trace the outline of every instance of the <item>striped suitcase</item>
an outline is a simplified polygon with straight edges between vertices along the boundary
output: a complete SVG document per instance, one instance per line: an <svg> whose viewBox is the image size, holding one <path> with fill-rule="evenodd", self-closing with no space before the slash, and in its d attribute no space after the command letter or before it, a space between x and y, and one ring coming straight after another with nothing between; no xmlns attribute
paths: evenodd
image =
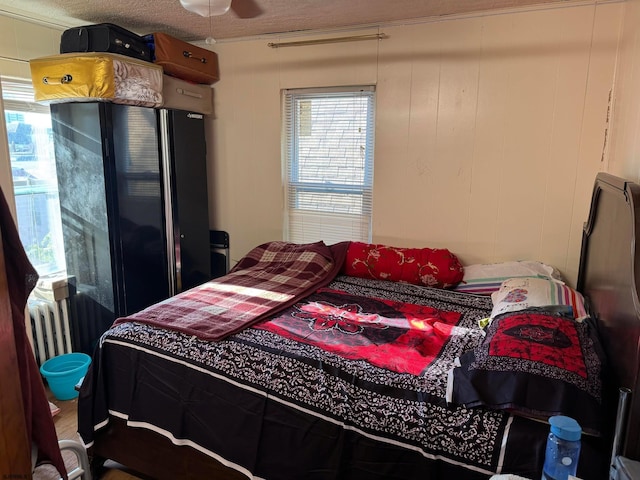
<svg viewBox="0 0 640 480"><path fill-rule="evenodd" d="M195 84L168 75L164 75L163 82L163 102L162 106L166 108L183 110L206 114L211 114L213 111L213 91L211 87L207 85Z"/></svg>
<svg viewBox="0 0 640 480"><path fill-rule="evenodd" d="M153 107L162 106L162 89L163 75L161 66L122 55L106 53L69 53L34 59L29 61L36 102L48 103L82 101L107 101L123 104Z"/></svg>

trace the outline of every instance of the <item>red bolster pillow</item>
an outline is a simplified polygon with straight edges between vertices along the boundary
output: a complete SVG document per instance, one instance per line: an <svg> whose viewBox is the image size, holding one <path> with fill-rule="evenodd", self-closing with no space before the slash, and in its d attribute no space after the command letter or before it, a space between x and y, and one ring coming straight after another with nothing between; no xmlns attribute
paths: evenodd
<svg viewBox="0 0 640 480"><path fill-rule="evenodd" d="M377 244L370 244L359 242L351 242L347 251L345 266L345 274L350 276L395 281L440 288L447 288L455 285L462 280L464 271L462 265L456 256L446 249L416 248L400 248Z"/></svg>

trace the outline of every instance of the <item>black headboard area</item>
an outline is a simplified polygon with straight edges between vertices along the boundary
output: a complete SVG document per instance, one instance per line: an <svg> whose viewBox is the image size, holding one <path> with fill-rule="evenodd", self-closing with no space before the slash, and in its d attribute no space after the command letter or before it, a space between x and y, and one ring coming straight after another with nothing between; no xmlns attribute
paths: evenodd
<svg viewBox="0 0 640 480"><path fill-rule="evenodd" d="M605 173L599 173L595 181L589 217L584 227L577 288L584 294L592 313L598 318L599 329L610 364L612 380L616 387L631 389L628 405L628 415L620 442L620 454L640 461L640 385L638 376L640 325L640 302L638 296L638 287L640 283L640 208L640 185Z"/></svg>

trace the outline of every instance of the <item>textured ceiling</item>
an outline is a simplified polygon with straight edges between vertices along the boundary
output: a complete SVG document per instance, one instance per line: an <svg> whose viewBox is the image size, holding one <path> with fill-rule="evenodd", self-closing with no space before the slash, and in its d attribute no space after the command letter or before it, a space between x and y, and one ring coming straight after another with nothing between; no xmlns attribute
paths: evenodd
<svg viewBox="0 0 640 480"><path fill-rule="evenodd" d="M0 0L0 12L23 15L66 26L106 22L114 23L141 34L159 31L171 34L186 41L200 41L211 35L217 40L277 33L332 29L368 25L379 25L423 18L469 13L566 1L562 0L232 0L232 9L224 15L206 18L183 9L178 0Z"/></svg>

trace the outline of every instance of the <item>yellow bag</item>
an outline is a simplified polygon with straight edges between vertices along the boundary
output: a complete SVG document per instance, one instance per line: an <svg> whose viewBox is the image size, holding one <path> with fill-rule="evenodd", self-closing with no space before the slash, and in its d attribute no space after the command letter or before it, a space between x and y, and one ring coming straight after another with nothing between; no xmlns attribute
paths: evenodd
<svg viewBox="0 0 640 480"><path fill-rule="evenodd" d="M34 59L29 61L36 102L51 103L78 101L107 101L123 104L153 107L158 107L162 105L163 74L162 67L152 63L139 60L123 55L108 53L69 53Z"/></svg>

